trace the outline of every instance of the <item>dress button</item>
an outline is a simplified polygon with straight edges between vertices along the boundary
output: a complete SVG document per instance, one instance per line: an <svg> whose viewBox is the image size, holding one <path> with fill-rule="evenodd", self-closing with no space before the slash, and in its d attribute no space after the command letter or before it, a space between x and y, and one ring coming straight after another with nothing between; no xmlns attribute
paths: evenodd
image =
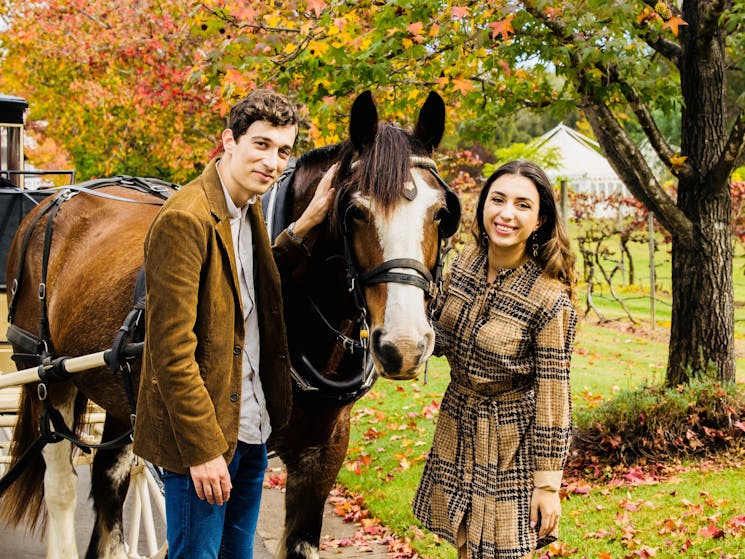
<svg viewBox="0 0 745 559"><path fill-rule="evenodd" d="M242 350L240 346L239 345L235 345L233 351L234 355L240 355Z"/></svg>
<svg viewBox="0 0 745 559"><path fill-rule="evenodd" d="M237 393L231 393L230 397L230 401L234 403L237 402L239 397Z"/></svg>

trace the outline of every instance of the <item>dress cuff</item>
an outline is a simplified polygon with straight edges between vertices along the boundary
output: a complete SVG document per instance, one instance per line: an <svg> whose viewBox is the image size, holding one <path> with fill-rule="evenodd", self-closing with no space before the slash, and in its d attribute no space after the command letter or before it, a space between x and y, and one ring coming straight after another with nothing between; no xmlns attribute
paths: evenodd
<svg viewBox="0 0 745 559"><path fill-rule="evenodd" d="M558 491L561 486L563 471L536 471L534 474L534 486L539 489L550 491Z"/></svg>

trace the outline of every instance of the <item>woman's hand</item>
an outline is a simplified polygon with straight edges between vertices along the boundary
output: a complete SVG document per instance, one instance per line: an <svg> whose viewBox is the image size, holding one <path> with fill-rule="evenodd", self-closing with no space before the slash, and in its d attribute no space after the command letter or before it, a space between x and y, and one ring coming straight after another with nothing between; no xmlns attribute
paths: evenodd
<svg viewBox="0 0 745 559"><path fill-rule="evenodd" d="M530 512L530 523L531 527L535 527L540 522L538 537L540 538L553 532L558 526L559 519L561 515L561 507L559 495L557 491L535 488L532 493Z"/></svg>

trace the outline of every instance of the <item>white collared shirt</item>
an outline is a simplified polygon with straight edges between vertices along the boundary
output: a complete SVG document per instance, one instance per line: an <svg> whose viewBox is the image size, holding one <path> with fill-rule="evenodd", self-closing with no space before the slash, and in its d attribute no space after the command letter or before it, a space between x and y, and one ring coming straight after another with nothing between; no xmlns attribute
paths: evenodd
<svg viewBox="0 0 745 559"><path fill-rule="evenodd" d="M240 286L243 315L245 323L245 333L242 357L242 392L238 440L250 444L260 444L266 442L271 432L270 421L259 374L260 352L260 335L257 311L255 307L255 286L253 270L253 247L251 225L248 216L249 207L256 201L256 196L252 197L244 207L239 209L235 204L229 194L220 175L218 162L217 168L228 209L237 270Z"/></svg>

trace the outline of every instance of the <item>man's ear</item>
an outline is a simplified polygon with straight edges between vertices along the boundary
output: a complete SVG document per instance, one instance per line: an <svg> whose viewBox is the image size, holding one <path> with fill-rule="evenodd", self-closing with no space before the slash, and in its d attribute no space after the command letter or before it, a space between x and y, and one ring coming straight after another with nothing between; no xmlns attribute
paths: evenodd
<svg viewBox="0 0 745 559"><path fill-rule="evenodd" d="M224 129L221 135L224 151L227 153L231 153L233 148L236 144L233 133L231 129L227 128L228 129Z"/></svg>

